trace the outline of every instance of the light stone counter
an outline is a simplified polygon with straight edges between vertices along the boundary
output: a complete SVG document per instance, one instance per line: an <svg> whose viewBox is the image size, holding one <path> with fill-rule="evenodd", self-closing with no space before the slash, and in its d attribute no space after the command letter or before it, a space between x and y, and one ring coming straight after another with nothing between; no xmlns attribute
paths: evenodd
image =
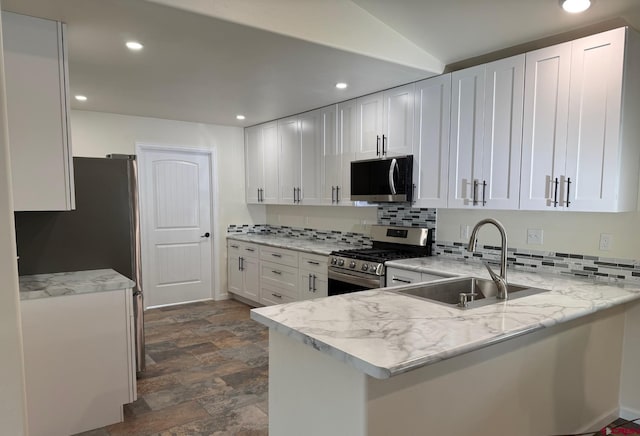
<svg viewBox="0 0 640 436"><path fill-rule="evenodd" d="M24 276L19 276L20 294L20 300L29 300L69 295L102 292L132 288L136 283L111 269L102 269L100 270L93 270L32 275Z"/></svg>
<svg viewBox="0 0 640 436"><path fill-rule="evenodd" d="M537 274L509 270L509 282L551 290L548 292L471 309L463 310L390 292L386 288L251 310L251 317L278 332L332 356L375 378L384 379L521 335L581 317L640 298L640 287L611 285L561 276ZM489 277L482 265L435 257L391 262L386 265L418 271Z"/></svg>
<svg viewBox="0 0 640 436"><path fill-rule="evenodd" d="M257 234L241 234L235 235L229 234L226 239L235 240L265 245L280 248L287 249L328 256L331 252L337 250L354 249L361 248L362 245L353 244L331 241L316 240L273 235L269 234L265 235Z"/></svg>

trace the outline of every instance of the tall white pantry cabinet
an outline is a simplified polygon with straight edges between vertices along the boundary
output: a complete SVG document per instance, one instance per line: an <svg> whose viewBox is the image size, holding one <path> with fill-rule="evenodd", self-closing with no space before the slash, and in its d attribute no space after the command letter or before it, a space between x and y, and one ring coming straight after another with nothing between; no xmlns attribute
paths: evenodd
<svg viewBox="0 0 640 436"><path fill-rule="evenodd" d="M67 62L65 34L65 25L59 22L16 14L2 11L2 26L9 140L11 160L14 206L16 211L39 211L70 210L75 208L75 203L70 131Z"/></svg>

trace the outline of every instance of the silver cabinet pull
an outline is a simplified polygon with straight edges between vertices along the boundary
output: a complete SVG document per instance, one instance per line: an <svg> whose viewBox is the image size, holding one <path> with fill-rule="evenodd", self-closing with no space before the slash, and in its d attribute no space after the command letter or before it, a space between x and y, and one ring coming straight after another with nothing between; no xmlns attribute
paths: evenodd
<svg viewBox="0 0 640 436"><path fill-rule="evenodd" d="M317 291L316 286L316 278L318 278L314 275L312 275L313 278L312 289L314 293Z"/></svg>
<svg viewBox="0 0 640 436"><path fill-rule="evenodd" d="M273 253L270 254L274 257L281 258L282 256L281 254Z"/></svg>
<svg viewBox="0 0 640 436"><path fill-rule="evenodd" d="M413 283L411 282L413 281L404 279L394 276L393 275L392 281L395 281L403 283L409 284Z"/></svg>
<svg viewBox="0 0 640 436"><path fill-rule="evenodd" d="M331 198L332 204L335 203L335 186L332 186L332 200Z"/></svg>
<svg viewBox="0 0 640 436"><path fill-rule="evenodd" d="M473 183L473 194L472 203L475 207L478 204L477 195L478 180L474 180Z"/></svg>
<svg viewBox="0 0 640 436"><path fill-rule="evenodd" d="M386 143L388 139L383 133L382 138L382 156L385 156L387 152L386 153L385 147L385 143Z"/></svg>
<svg viewBox="0 0 640 436"><path fill-rule="evenodd" d="M239 257L238 258L238 270L241 271L242 271L241 263L241 259L243 258Z"/></svg>
<svg viewBox="0 0 640 436"><path fill-rule="evenodd" d="M380 137L378 134L376 137L376 155L379 156L380 156Z"/></svg>
<svg viewBox="0 0 640 436"><path fill-rule="evenodd" d="M293 202L296 203L296 194L297 192L295 187L293 187Z"/></svg>
<svg viewBox="0 0 640 436"><path fill-rule="evenodd" d="M231 249L232 248L238 249L240 247L237 245L230 245Z"/></svg>
<svg viewBox="0 0 640 436"><path fill-rule="evenodd" d="M272 273L279 275L282 275L282 272L281 271L273 270L272 269Z"/></svg>
<svg viewBox="0 0 640 436"><path fill-rule="evenodd" d="M340 199L339 200L340 187L338 186L336 186L336 203L339 203Z"/></svg>
<svg viewBox="0 0 640 436"><path fill-rule="evenodd" d="M298 194L298 203L301 203L301 188L299 187L297 188Z"/></svg>
<svg viewBox="0 0 640 436"><path fill-rule="evenodd" d="M257 201L260 202L260 188L257 188Z"/></svg>
<svg viewBox="0 0 640 436"><path fill-rule="evenodd" d="M276 298L282 299L282 295L274 293L271 294L271 295Z"/></svg>
<svg viewBox="0 0 640 436"><path fill-rule="evenodd" d="M320 265L320 263L315 261L307 261L308 264L315 265Z"/></svg>
<svg viewBox="0 0 640 436"><path fill-rule="evenodd" d="M570 199L569 201L570 195L570 189L571 181L569 177L567 179L567 192L566 203L566 207L568 208L570 204Z"/></svg>
<svg viewBox="0 0 640 436"><path fill-rule="evenodd" d="M554 198L553 202L554 208L557 207L558 203L558 189L559 181L557 177L556 177L554 181Z"/></svg>
<svg viewBox="0 0 640 436"><path fill-rule="evenodd" d="M246 248L246 251L253 252L255 252L255 249L253 248Z"/></svg>
<svg viewBox="0 0 640 436"><path fill-rule="evenodd" d="M308 276L308 291L312 292L312 276L310 273Z"/></svg>

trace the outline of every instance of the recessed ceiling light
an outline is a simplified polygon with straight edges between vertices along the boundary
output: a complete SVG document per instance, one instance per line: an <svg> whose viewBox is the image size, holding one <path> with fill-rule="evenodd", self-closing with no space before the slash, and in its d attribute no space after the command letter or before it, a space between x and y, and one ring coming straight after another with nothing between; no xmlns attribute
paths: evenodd
<svg viewBox="0 0 640 436"><path fill-rule="evenodd" d="M126 43L126 47L131 50L134 51L138 51L142 49L143 47L144 46L140 43L136 41L129 41L127 42Z"/></svg>
<svg viewBox="0 0 640 436"><path fill-rule="evenodd" d="M573 13L579 13L584 11L588 9L591 4L591 0L564 0L560 3L562 3L562 7L566 12Z"/></svg>
<svg viewBox="0 0 640 436"><path fill-rule="evenodd" d="M245 120L245 116L243 115L236 115L236 119L239 120Z"/></svg>
<svg viewBox="0 0 640 436"><path fill-rule="evenodd" d="M87 101L87 97L83 95L75 95L75 99L82 102Z"/></svg>
<svg viewBox="0 0 640 436"><path fill-rule="evenodd" d="M336 88L341 89L346 89L348 87L347 83L341 82L335 84Z"/></svg>

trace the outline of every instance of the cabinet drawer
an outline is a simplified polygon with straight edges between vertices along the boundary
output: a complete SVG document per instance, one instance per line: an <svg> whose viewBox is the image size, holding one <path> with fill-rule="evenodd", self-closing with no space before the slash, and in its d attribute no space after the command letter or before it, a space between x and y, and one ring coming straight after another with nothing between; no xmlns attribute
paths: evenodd
<svg viewBox="0 0 640 436"><path fill-rule="evenodd" d="M257 244L245 242L241 242L236 240L227 240L228 251L228 255L231 256L233 255L245 257L253 257L257 258L259 255L259 247Z"/></svg>
<svg viewBox="0 0 640 436"><path fill-rule="evenodd" d="M309 271L319 274L327 274L328 261L328 257L320 255L305 253L299 253L299 269Z"/></svg>
<svg viewBox="0 0 640 436"><path fill-rule="evenodd" d="M261 272L260 276L261 282L261 288L264 286L289 296L293 298L297 298L298 273L298 269L270 262L263 261L261 264Z"/></svg>
<svg viewBox="0 0 640 436"><path fill-rule="evenodd" d="M296 299L279 291L280 290L274 290L268 287L264 287L261 289L260 302L266 306L279 304L290 303L296 301Z"/></svg>
<svg viewBox="0 0 640 436"><path fill-rule="evenodd" d="M290 250L283 249L271 247L262 246L260 249L260 256L261 260L266 261L272 262L297 268L298 266L298 252Z"/></svg>
<svg viewBox="0 0 640 436"><path fill-rule="evenodd" d="M408 284L420 282L422 281L422 274L418 272L404 270L400 269L392 268L388 268L386 280L387 280L387 286L395 286Z"/></svg>

